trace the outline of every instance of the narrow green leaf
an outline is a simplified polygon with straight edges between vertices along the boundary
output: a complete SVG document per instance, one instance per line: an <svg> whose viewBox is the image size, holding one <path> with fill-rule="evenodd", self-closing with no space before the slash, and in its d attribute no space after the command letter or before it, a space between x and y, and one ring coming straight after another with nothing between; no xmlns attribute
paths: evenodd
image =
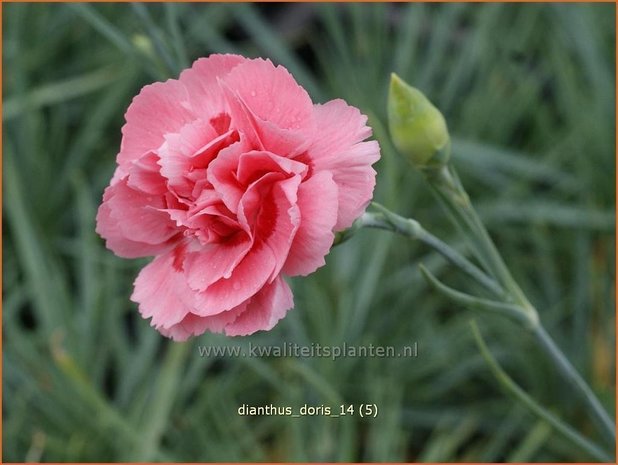
<svg viewBox="0 0 618 465"><path fill-rule="evenodd" d="M472 309L498 314L509 317L519 322L528 322L528 317L526 316L525 309L517 305L513 304L490 300L469 295L451 288L442 283L426 268L421 263L419 267L423 276L432 287L450 300Z"/></svg>

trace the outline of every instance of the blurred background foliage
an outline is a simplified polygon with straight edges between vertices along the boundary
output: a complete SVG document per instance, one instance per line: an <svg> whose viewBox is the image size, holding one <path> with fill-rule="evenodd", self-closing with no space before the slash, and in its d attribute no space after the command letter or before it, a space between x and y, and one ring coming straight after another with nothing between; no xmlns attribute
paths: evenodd
<svg viewBox="0 0 618 465"><path fill-rule="evenodd" d="M3 461L580 461L590 459L501 391L474 344L468 322L474 315L430 291L417 269L421 261L448 284L467 290L472 286L432 251L383 231L363 231L328 255L327 265L310 277L292 280L296 306L274 330L242 339L207 334L186 344L172 344L149 327L129 300L134 277L147 260L119 260L94 232L96 207L113 172L125 107L144 84L177 75L178 69L214 51L266 57L287 67L318 103L340 96L366 113L382 148L375 199L397 212L414 217L435 234L466 253L461 236L451 227L422 179L392 149L385 124L385 98L391 70L425 92L445 114L454 139L455 164L493 237L548 329L612 413L615 401L615 72L615 4L209 4L4 4L3 18ZM494 354L513 378L537 400L593 439L599 439L571 392L525 334L508 322L484 316L477 318ZM197 345L245 345L249 344L376 344L400 347L418 342L418 358L346 359L199 357ZM239 405L336 405L361 402L379 405L376 419L307 417L243 417L236 414Z"/></svg>

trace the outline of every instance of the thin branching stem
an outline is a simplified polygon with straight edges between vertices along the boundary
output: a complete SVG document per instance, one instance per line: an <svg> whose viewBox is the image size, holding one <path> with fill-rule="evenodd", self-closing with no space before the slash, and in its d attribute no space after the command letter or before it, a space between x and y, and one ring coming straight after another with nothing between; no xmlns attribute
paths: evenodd
<svg viewBox="0 0 618 465"><path fill-rule="evenodd" d="M515 281L471 203L454 170L445 168L444 170L428 174L427 178L451 214L452 218L472 243L477 256L481 258L486 271L483 271L445 243L427 231L416 220L404 218L375 203L372 204L378 213L365 213L354 227L368 227L388 230L422 242L438 252L459 269L494 294L501 302L484 300L449 288L425 272L424 275L433 287L448 298L468 307L486 309L490 307L513 319L533 334L541 350L566 380L570 383L602 434L611 443L615 443L615 424L585 381L562 352L542 326L536 310Z"/></svg>
<svg viewBox="0 0 618 465"><path fill-rule="evenodd" d="M388 210L384 207L376 203L371 204L380 211L377 213L366 212L358 221L360 222L356 226L382 229L392 231L412 239L418 240L432 248L467 275L491 292L494 296L503 297L504 293L503 289L491 278L462 255L443 241L423 228L420 223L412 219L402 217Z"/></svg>

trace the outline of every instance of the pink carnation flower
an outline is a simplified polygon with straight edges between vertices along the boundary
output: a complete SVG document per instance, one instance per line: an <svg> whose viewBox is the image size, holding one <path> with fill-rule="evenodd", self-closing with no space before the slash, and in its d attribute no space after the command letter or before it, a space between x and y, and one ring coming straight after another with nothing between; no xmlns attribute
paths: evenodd
<svg viewBox="0 0 618 465"><path fill-rule="evenodd" d="M213 55L198 60L177 79L145 86L128 107L116 172L105 191L97 217L97 231L106 241L106 246L122 257L156 256L138 275L131 299L139 304L139 312L161 333L178 341L209 331L235 335L248 335L260 330L270 330L293 306L292 293L283 276L308 275L324 264L334 238L334 232L350 226L371 200L376 175L371 165L380 158L377 141L362 142L372 134L364 115L340 99L316 106L285 68L262 59L249 59L234 55Z"/></svg>

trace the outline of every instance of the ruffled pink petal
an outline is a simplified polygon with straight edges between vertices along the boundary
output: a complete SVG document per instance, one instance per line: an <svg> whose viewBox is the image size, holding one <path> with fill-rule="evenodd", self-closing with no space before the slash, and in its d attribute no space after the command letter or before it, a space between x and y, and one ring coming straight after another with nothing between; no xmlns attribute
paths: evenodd
<svg viewBox="0 0 618 465"><path fill-rule="evenodd" d="M99 207L96 219L96 232L105 239L107 248L113 251L116 255L126 258L135 258L153 256L165 252L171 248L175 242L175 238L160 244L149 244L128 239L121 230L116 219L111 216L111 211L109 205L104 202Z"/></svg>
<svg viewBox="0 0 618 465"><path fill-rule="evenodd" d="M185 197L190 197L194 187L194 182L188 179L188 175L196 163L194 159L195 155L199 153L200 149L209 143L218 136L210 124L199 120L193 122L182 127L178 133L165 134L165 141L157 151L160 157L160 159L158 163L161 175L169 181L169 187L175 191L178 195Z"/></svg>
<svg viewBox="0 0 618 465"><path fill-rule="evenodd" d="M188 285L182 269L179 263L179 254L183 254L182 245L171 251L157 257L149 264L141 270L134 284L134 291L130 299L138 304L141 315L145 318L151 318L151 325L158 329L169 328L178 323L193 310L195 293Z"/></svg>
<svg viewBox="0 0 618 465"><path fill-rule="evenodd" d="M301 275L306 276L325 264L325 256L330 251L334 238L333 229L336 223L338 214L338 188L329 171L320 171L299 186L298 193L298 200L297 204L300 210L301 220L282 271L289 276Z"/></svg>
<svg viewBox="0 0 618 465"><path fill-rule="evenodd" d="M164 336L169 337L177 341L185 341L191 337L200 335L207 331L215 333L221 333L227 325L236 320L240 314L246 310L247 304L246 302L239 306L216 315L202 317L192 313L187 314L181 322L169 328L159 328L159 330Z"/></svg>
<svg viewBox="0 0 618 465"><path fill-rule="evenodd" d="M244 193L238 205L237 214L240 226L247 231L251 231L253 235L257 237L266 238L275 227L278 213L278 209L268 203L273 203L273 187L278 183L290 178L285 173L279 172L271 172L264 175L259 179L251 184ZM296 175L294 182L297 186L300 181L300 176ZM266 210L267 214L262 215L262 210ZM261 216L262 218L258 225L258 220Z"/></svg>
<svg viewBox="0 0 618 465"><path fill-rule="evenodd" d="M241 155L238 160L238 166L236 174L236 178L241 185L248 186L258 180L267 173L274 172L281 172L290 175L304 175L307 170L307 166L303 163L264 151L249 151Z"/></svg>
<svg viewBox="0 0 618 465"><path fill-rule="evenodd" d="M222 243L210 244L203 247L199 250L188 254L185 262L186 278L189 286L193 289L198 291L202 291L215 282L221 279L229 279L234 269L246 255L251 247L252 242L245 232L239 232L229 239ZM217 311L216 307L209 310ZM199 313L205 315L210 313Z"/></svg>
<svg viewBox="0 0 618 465"><path fill-rule="evenodd" d="M292 128L283 128L269 120L262 119L250 108L236 91L227 87L226 83L221 83L226 94L229 107L236 129L243 134L252 149L273 152L290 158L300 154L308 148L315 133L315 125L312 118L301 121L302 125L300 123Z"/></svg>
<svg viewBox="0 0 618 465"><path fill-rule="evenodd" d="M221 279L211 285L204 291L198 294L195 313L201 316L213 315L236 307L257 293L267 281L276 265L276 261L272 250L265 245L253 247L235 268L228 279Z"/></svg>
<svg viewBox="0 0 618 465"><path fill-rule="evenodd" d="M334 231L338 231L350 227L355 220L362 215L373 196L376 172L370 165L355 164L355 157L361 157L365 155L373 157L379 149L377 142L372 141L359 144L348 152L341 152L342 161L339 169L333 168L332 171L334 180L338 187L339 196L338 215L338 220ZM346 162L350 165L343 166Z"/></svg>
<svg viewBox="0 0 618 465"><path fill-rule="evenodd" d="M273 328L278 321L284 317L288 310L294 307L292 293L288 285L280 275L273 282L263 287L249 302L246 309L236 320L225 327L225 333L229 336L243 336L252 334L260 330L269 330Z"/></svg>
<svg viewBox="0 0 618 465"><path fill-rule="evenodd" d="M171 244L176 241L176 237L179 232L167 213L156 210L164 206L162 196L152 196L133 189L127 186L127 179L123 179L115 184L107 187L104 193L103 202L98 209L96 232L106 240L106 246L120 256L127 258L133 258L153 255L168 250Z"/></svg>
<svg viewBox="0 0 618 465"><path fill-rule="evenodd" d="M168 191L166 180L161 176L159 164L159 158L157 154L150 152L131 163L128 168L128 172L127 185L135 190L139 190L145 193L157 196L162 195Z"/></svg>
<svg viewBox="0 0 618 465"><path fill-rule="evenodd" d="M297 176L275 183L268 194L263 198L261 207L257 217L255 228L255 236L259 241L263 241L273 252L276 264L271 274L269 282L275 279L283 267L288 255L300 223L300 210L297 204L297 193L300 182L300 176Z"/></svg>
<svg viewBox="0 0 618 465"><path fill-rule="evenodd" d="M209 166L207 170L207 178L221 198L224 203L230 211L236 213L240 200L244 193L244 188L239 182L236 176L236 172L241 155L250 149L245 138L241 138L239 141L220 151L217 157Z"/></svg>
<svg viewBox="0 0 618 465"><path fill-rule="evenodd" d="M131 188L127 184L127 180L125 179L107 188L104 194L104 201L108 206L110 219L116 222L117 227L123 236L132 241L155 245L164 243L179 233L177 227L165 211L159 211L167 206L162 196L149 195Z"/></svg>
<svg viewBox="0 0 618 465"><path fill-rule="evenodd" d="M218 84L218 79L226 76L233 69L240 64L248 60L240 55L223 54L213 54L208 57L199 59L194 62L191 68L184 71L180 74L179 81L185 85L188 91L190 106L197 116L208 122L212 119L227 111L226 101Z"/></svg>
<svg viewBox="0 0 618 465"><path fill-rule="evenodd" d="M241 234L239 237L248 237L249 231L241 226L236 218L230 215L228 210L220 201L218 204L207 207L192 216L189 216L185 224L200 241L205 246L217 244L226 244L232 241L235 235Z"/></svg>
<svg viewBox="0 0 618 465"><path fill-rule="evenodd" d="M322 104L313 105L314 115L320 136L314 142L311 148L311 158L317 164L327 164L337 158L337 153L346 150L371 136L372 132L371 128L366 125L368 117L362 114L357 108L350 106L341 99L335 99ZM373 162L377 161L378 157Z"/></svg>
<svg viewBox="0 0 618 465"><path fill-rule="evenodd" d="M338 219L334 230L341 230L351 226L354 220L361 215L372 197L375 181L375 170L370 166L380 158L380 148L376 141L361 142L371 135L371 129L366 126L366 116L362 115L356 108L349 106L342 100L334 100L322 105L314 105L315 117L318 126L317 130L320 135L308 151L308 156L315 171L327 170L332 172L333 178L339 189L339 202Z"/></svg>
<svg viewBox="0 0 618 465"><path fill-rule="evenodd" d="M178 132L185 125L197 119L189 106L189 96L184 85L178 81L171 79L165 82L160 82L145 86L138 95L134 98L125 115L126 123L122 129L123 136L117 162L121 167L139 158L146 153L157 149L164 141L165 134Z"/></svg>
<svg viewBox="0 0 618 465"><path fill-rule="evenodd" d="M279 273L284 264L300 222L300 211L297 205L297 192L301 179L300 174L289 177L287 173L268 172L252 183L246 190L239 203L238 210L238 218L241 226L247 231L251 231L258 247L263 244L272 250L275 265L271 272L270 281ZM305 168L302 164L292 164L288 167ZM272 157L267 159L273 161Z"/></svg>
<svg viewBox="0 0 618 465"><path fill-rule="evenodd" d="M228 88L233 90L236 94L257 117L264 121L268 121L281 128L288 129L300 129L311 123L313 117L312 102L306 91L299 85L285 68L281 66L276 67L268 60L259 59L247 60L232 69L222 80Z"/></svg>

